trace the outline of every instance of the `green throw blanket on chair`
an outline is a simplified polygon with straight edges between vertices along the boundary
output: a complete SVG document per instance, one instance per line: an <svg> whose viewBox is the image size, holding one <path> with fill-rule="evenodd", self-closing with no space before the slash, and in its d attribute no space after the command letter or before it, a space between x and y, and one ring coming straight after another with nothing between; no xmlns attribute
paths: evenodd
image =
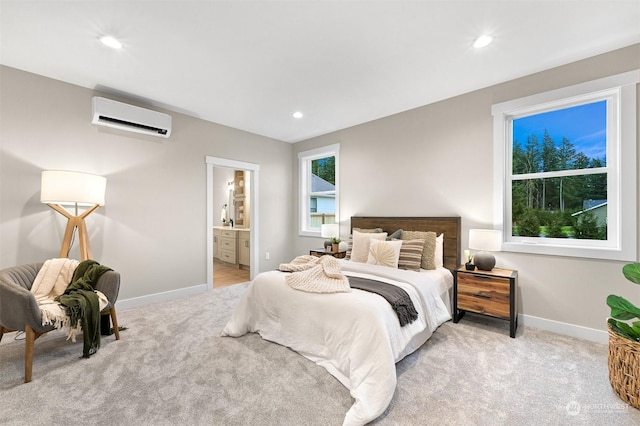
<svg viewBox="0 0 640 426"><path fill-rule="evenodd" d="M70 283L63 294L54 299L64 307L70 319L71 327L76 327L79 320L83 331L83 357L87 358L94 354L100 346L100 313L98 297L94 290L100 276L112 268L104 266L93 260L85 260L80 263L74 272Z"/></svg>

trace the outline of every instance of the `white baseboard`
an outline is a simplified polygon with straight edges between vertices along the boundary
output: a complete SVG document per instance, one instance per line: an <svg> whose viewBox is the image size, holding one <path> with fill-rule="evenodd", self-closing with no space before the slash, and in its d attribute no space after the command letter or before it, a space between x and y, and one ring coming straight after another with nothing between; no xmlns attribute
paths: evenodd
<svg viewBox="0 0 640 426"><path fill-rule="evenodd" d="M608 333L604 331L571 324L556 321L533 316L520 314L518 317L518 326L524 326L536 328L560 334L600 343L608 343Z"/></svg>
<svg viewBox="0 0 640 426"><path fill-rule="evenodd" d="M168 301L205 292L208 288L207 283L195 286L174 290L158 293L117 301L117 307L119 310L133 308L153 303Z"/></svg>

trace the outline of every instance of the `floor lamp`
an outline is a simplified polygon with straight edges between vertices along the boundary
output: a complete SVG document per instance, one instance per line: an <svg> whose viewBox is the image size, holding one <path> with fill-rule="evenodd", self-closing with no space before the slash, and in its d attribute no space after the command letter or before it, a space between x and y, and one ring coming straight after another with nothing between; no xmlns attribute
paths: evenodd
<svg viewBox="0 0 640 426"><path fill-rule="evenodd" d="M92 174L70 171L43 171L41 181L41 201L68 219L59 258L68 257L71 246L74 232L76 228L80 246L80 256L82 261L92 258L85 218L105 203L106 178ZM70 205L75 207L75 214L70 213L62 205ZM85 206L89 208L82 213L78 214L78 206Z"/></svg>

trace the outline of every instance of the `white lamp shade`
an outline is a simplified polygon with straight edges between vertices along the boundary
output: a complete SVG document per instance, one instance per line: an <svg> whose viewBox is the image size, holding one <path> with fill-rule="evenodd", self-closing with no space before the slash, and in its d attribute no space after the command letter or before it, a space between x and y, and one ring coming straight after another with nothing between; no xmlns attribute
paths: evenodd
<svg viewBox="0 0 640 426"><path fill-rule="evenodd" d="M337 224L322 224L321 227L321 237L326 238L331 238L338 237L339 235L339 225Z"/></svg>
<svg viewBox="0 0 640 426"><path fill-rule="evenodd" d="M471 229L469 232L469 249L488 251L501 251L502 239L502 234L500 230L478 229Z"/></svg>
<svg viewBox="0 0 640 426"><path fill-rule="evenodd" d="M70 171L43 171L41 181L41 202L49 204L61 204L98 205L102 206L105 204L106 178L101 176L86 173Z"/></svg>

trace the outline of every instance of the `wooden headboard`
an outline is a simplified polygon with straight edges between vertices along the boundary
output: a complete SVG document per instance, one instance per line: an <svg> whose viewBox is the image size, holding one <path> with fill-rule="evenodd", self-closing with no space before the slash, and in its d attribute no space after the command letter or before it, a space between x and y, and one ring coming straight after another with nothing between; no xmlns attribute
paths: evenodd
<svg viewBox="0 0 640 426"><path fill-rule="evenodd" d="M459 267L461 263L461 217L361 217L351 217L351 230L354 228L382 228L383 232L391 234L399 229L415 231L435 231L437 235L444 234L443 252L444 256L444 267L452 271Z"/></svg>

